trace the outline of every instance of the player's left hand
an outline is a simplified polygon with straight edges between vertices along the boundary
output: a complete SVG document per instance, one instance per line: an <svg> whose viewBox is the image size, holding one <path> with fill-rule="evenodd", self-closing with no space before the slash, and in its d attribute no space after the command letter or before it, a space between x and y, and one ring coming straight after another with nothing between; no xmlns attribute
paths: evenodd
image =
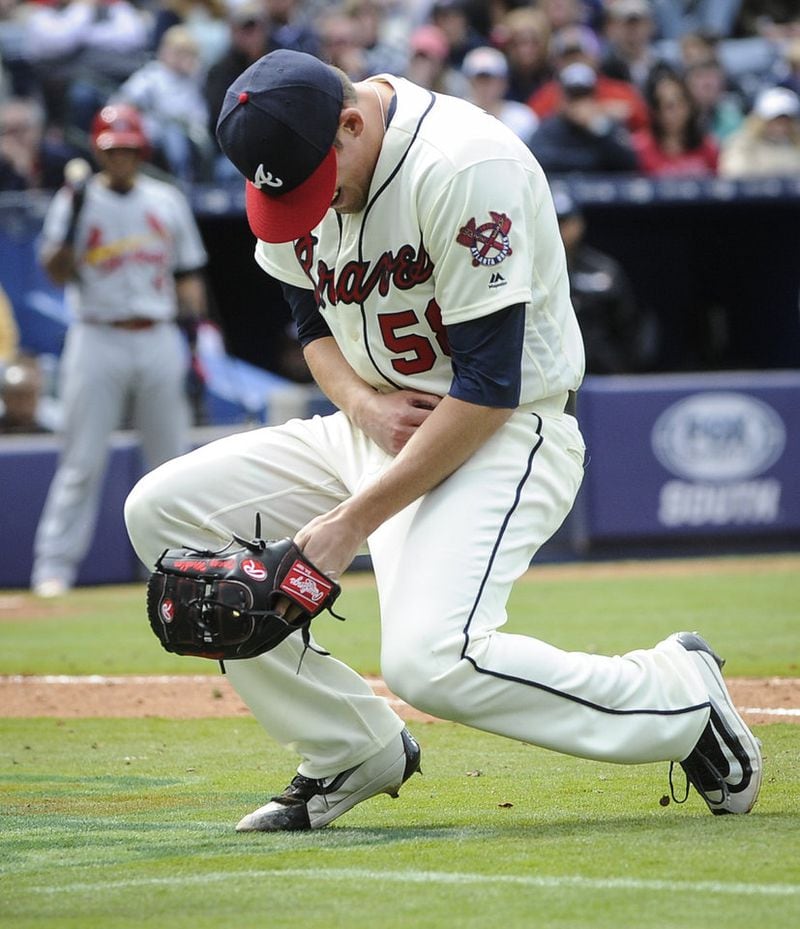
<svg viewBox="0 0 800 929"><path fill-rule="evenodd" d="M294 542L303 552L306 558L313 562L324 574L333 579L338 579L351 563L364 543L367 533L358 526L349 518L346 504L342 504L327 513L313 519L295 535Z"/></svg>

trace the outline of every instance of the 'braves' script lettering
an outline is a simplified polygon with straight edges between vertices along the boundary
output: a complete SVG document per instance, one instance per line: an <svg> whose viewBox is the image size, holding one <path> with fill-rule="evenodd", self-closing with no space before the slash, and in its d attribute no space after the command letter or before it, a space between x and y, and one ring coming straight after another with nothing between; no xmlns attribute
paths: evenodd
<svg viewBox="0 0 800 929"><path fill-rule="evenodd" d="M402 291L408 290L428 280L433 275L434 265L421 242L417 249L408 244L402 246L396 252L386 251L373 261L350 261L341 268L338 274L321 259L316 262L316 281L312 272L314 264L314 247L317 243L317 239L309 234L295 241L295 254L303 271L315 287L315 297L319 304L360 304L365 302L375 290L382 296L386 296L392 287Z"/></svg>

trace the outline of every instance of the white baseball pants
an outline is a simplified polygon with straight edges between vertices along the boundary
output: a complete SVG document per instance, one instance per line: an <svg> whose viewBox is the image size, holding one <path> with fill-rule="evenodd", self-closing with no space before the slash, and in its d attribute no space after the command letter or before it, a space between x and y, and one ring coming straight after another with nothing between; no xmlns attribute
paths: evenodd
<svg viewBox="0 0 800 929"><path fill-rule="evenodd" d="M573 416L517 412L475 455L441 485L382 525L368 540L381 606L382 672L389 688L407 702L433 715L576 756L621 763L681 760L694 746L709 716L707 691L684 648L669 642L616 657L565 652L533 637L502 633L512 583L527 570L536 551L557 529L572 506L582 477L583 441ZM186 545L218 549L235 533L250 538L259 511L264 538L290 536L317 514L323 513L373 480L391 459L340 413L226 437L162 466L139 481L126 503L127 528L141 560L150 567L164 548ZM404 723L357 673L334 658L307 652L297 674L302 642L292 635L277 648L257 658L225 663L229 680L271 737L301 755L300 773L322 778L365 760L393 739Z"/></svg>
<svg viewBox="0 0 800 929"><path fill-rule="evenodd" d="M141 435L146 465L152 468L186 451L189 446L189 413L185 386L186 366L180 359L186 358L185 344L177 325L166 321L144 330L130 331L110 326L77 322L69 328L61 363L61 397L64 412L63 441L56 472L50 486L35 537L31 586L52 578L71 586L93 539L112 431L121 427L130 402L134 424Z"/></svg>

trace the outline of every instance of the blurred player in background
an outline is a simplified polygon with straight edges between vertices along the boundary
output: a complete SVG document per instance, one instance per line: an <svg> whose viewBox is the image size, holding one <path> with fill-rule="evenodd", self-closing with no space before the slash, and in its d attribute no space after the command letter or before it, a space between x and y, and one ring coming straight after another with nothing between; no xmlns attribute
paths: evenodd
<svg viewBox="0 0 800 929"><path fill-rule="evenodd" d="M622 265L612 256L590 245L586 240L587 223L582 208L566 189L554 187L554 203L567 260L571 299L582 333L586 356L586 373L591 374L629 374L648 370L655 360L657 345L657 323L652 312L638 304L632 283Z"/></svg>
<svg viewBox="0 0 800 929"><path fill-rule="evenodd" d="M141 435L147 467L153 467L187 450L189 415L185 390L188 356L186 344L176 320L181 315L198 321L206 312L205 284L201 271L208 258L188 203L178 188L139 172L149 147L138 112L128 105L106 106L96 115L92 129L93 150L101 171L91 177L87 163L72 162L45 218L41 254L42 265L55 284L65 285L73 321L68 331L61 364L61 400L63 404L63 448L36 533L31 584L38 596L57 596L72 587L94 533L111 432L123 425L129 412Z"/></svg>

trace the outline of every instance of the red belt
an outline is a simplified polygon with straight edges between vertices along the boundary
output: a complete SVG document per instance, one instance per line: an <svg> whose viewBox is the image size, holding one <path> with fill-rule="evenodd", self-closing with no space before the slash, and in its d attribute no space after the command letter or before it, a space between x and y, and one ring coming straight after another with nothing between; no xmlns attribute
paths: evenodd
<svg viewBox="0 0 800 929"><path fill-rule="evenodd" d="M133 331L145 330L151 328L157 324L157 320L150 318L128 318L130 319L115 320L108 323L113 327Z"/></svg>
<svg viewBox="0 0 800 929"><path fill-rule="evenodd" d="M134 317L118 320L110 320L88 319L84 322L94 325L105 325L129 331L137 331L149 329L158 324L161 320L143 317Z"/></svg>
<svg viewBox="0 0 800 929"><path fill-rule="evenodd" d="M91 326L113 326L114 329L125 329L129 332L137 332L142 329L150 329L165 321L160 319L152 319L147 316L132 316L127 319L85 319L81 321L87 323Z"/></svg>

